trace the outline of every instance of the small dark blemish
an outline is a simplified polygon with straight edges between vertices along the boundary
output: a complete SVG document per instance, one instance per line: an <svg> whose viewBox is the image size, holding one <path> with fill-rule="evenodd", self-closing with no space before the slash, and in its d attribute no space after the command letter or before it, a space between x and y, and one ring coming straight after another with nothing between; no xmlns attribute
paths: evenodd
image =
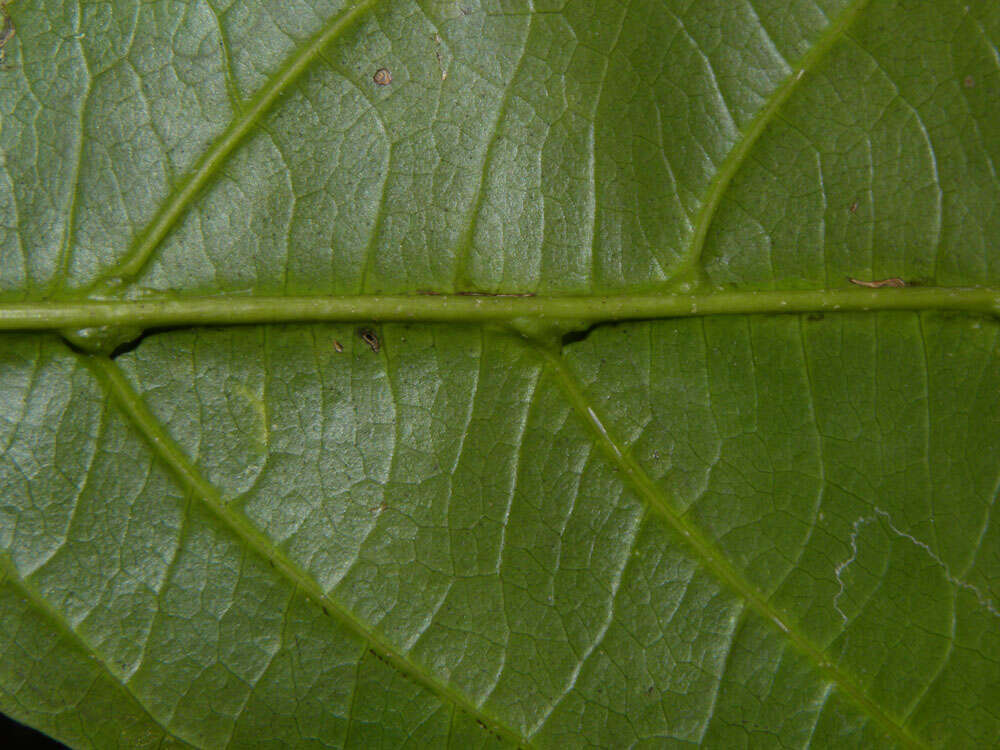
<svg viewBox="0 0 1000 750"><path fill-rule="evenodd" d="M815 322L815 321L819 321L824 319L824 314L822 313L815 312L807 315L807 320Z"/></svg>
<svg viewBox="0 0 1000 750"><path fill-rule="evenodd" d="M379 68L373 76L373 82L379 86L386 86L392 83L393 78L391 72L385 68Z"/></svg>
<svg viewBox="0 0 1000 750"><path fill-rule="evenodd" d="M964 87L968 89L974 88L975 84L975 80L974 80L973 76L969 75L964 78L963 83Z"/></svg>
<svg viewBox="0 0 1000 750"><path fill-rule="evenodd" d="M4 48L8 41L15 35L16 31L12 18L6 8L6 0L0 4L0 14L2 14L2 26L0 26L0 66L3 66L6 60L6 53Z"/></svg>
<svg viewBox="0 0 1000 750"><path fill-rule="evenodd" d="M374 330L369 328L359 328L357 332L359 337L368 345L372 352L377 354L380 349L380 342L378 337Z"/></svg>
<svg viewBox="0 0 1000 750"><path fill-rule="evenodd" d="M850 206L848 211L852 214L856 213L856 212L858 208L858 201L854 201Z"/></svg>
<svg viewBox="0 0 1000 750"><path fill-rule="evenodd" d="M342 353L344 351L343 346L339 340L334 340L333 345L334 350L338 353Z"/></svg>
<svg viewBox="0 0 1000 750"><path fill-rule="evenodd" d="M885 287L902 288L906 286L906 282L902 278L894 277L885 279L869 281L848 277L849 282L855 285L873 289L877 289Z"/></svg>

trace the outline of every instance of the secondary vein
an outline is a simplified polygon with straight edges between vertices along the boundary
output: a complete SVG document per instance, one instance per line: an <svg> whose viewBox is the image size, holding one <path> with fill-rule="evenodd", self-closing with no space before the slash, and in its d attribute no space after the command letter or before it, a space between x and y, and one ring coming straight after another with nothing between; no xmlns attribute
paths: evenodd
<svg viewBox="0 0 1000 750"><path fill-rule="evenodd" d="M727 154L710 185L701 208L694 222L695 228L690 244L690 252L686 262L691 267L698 263L701 257L709 230L722 199L731 181L749 156L760 137L793 93L804 76L818 65L834 45L846 32L870 0L855 0L827 29L800 60L798 65L778 88L774 90L764 105L753 118L741 137Z"/></svg>
<svg viewBox="0 0 1000 750"><path fill-rule="evenodd" d="M64 616L28 581L23 577L7 554L0 554L0 583L5 582L17 589L32 607L37 610L68 638L72 644L81 650L115 683L121 687L124 692L145 715L169 737L185 747L197 747L195 745L177 735L162 721L155 716L141 703L122 678L113 671L109 665L76 631L66 620Z"/></svg>
<svg viewBox="0 0 1000 750"><path fill-rule="evenodd" d="M911 733L908 729L871 699L854 679L824 654L823 650L797 629L791 618L770 603L763 595L696 526L679 514L662 491L616 437L611 434L589 402L583 390L561 357L548 348L538 347L538 351L553 371L567 399L591 430L595 442L611 462L620 469L624 478L655 513L661 517L687 544L697 559L719 580L738 594L760 615L777 626L798 650L809 658L817 669L866 714L906 747L925 748L926 744Z"/></svg>
<svg viewBox="0 0 1000 750"><path fill-rule="evenodd" d="M362 0L358 4L338 16L295 53L210 147L196 164L193 171L184 179L151 221L140 233L124 258L114 267L107 271L97 285L106 289L119 289L140 273L155 250L178 221L201 190L236 148L277 100L321 54L322 50L376 4L379 0Z"/></svg>
<svg viewBox="0 0 1000 750"><path fill-rule="evenodd" d="M85 357L86 363L132 423L144 437L155 454L222 524L252 551L274 564L275 569L325 612L331 613L401 672L423 686L444 701L452 704L518 747L528 747L530 743L516 731L503 724L399 651L390 641L360 620L340 602L324 592L317 582L282 551L244 516L227 505L218 490L206 479L151 412L116 364L106 357Z"/></svg>

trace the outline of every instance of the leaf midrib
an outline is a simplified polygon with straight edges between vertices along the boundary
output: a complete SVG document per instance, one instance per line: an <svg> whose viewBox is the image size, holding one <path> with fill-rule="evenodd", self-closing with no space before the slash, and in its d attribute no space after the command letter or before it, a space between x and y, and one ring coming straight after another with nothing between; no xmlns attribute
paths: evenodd
<svg viewBox="0 0 1000 750"><path fill-rule="evenodd" d="M993 316L1000 316L1000 287L939 287L919 286L873 289L847 285L838 289L746 291L717 290L692 294L634 294L599 296L491 295L445 294L423 295L261 296L225 295L177 298L166 295L136 300L107 300L0 303L0 330L40 330L109 327L152 328L170 326L235 325L346 321L396 321L434 323L484 323L530 321L535 324L583 326L606 322L717 315L825 313L946 310Z"/></svg>

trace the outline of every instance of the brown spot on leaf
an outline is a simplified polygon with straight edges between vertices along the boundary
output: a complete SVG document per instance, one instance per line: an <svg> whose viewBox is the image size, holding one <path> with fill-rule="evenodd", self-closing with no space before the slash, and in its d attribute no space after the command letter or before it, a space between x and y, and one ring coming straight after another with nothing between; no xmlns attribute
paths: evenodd
<svg viewBox="0 0 1000 750"><path fill-rule="evenodd" d="M6 53L4 48L8 41L15 35L16 31L12 18L6 8L6 3L0 3L0 15L2 15L2 20L0 20L0 65L3 65L6 59Z"/></svg>
<svg viewBox="0 0 1000 750"><path fill-rule="evenodd" d="M906 286L906 282L897 277L894 277L885 279L870 281L859 280L854 278L848 278L852 284L873 289L886 287L901 288Z"/></svg>
<svg viewBox="0 0 1000 750"><path fill-rule="evenodd" d="M495 293L475 291L460 291L455 293L459 296L487 297L510 298L527 298L536 296L535 293Z"/></svg>
<svg viewBox="0 0 1000 750"><path fill-rule="evenodd" d="M386 86L392 83L393 78L391 72L385 68L380 68L374 73L373 80L376 85L382 86Z"/></svg>
<svg viewBox="0 0 1000 750"><path fill-rule="evenodd" d="M368 345L372 352L377 354L380 349L380 341L375 331L369 328L360 328L357 333L360 338Z"/></svg>

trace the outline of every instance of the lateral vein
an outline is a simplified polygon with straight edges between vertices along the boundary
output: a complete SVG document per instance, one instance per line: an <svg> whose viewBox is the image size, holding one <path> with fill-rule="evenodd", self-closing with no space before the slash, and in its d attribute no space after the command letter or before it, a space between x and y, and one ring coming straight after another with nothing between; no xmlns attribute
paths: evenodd
<svg viewBox="0 0 1000 750"><path fill-rule="evenodd" d="M324 48L345 31L379 0L362 0L357 5L336 17L292 56L281 69L245 107L231 124L214 142L198 161L193 170L180 184L150 222L137 236L131 248L118 264L107 271L90 290L119 291L142 271L152 254L186 211L194 199L235 149L273 105L280 95L286 91L321 54Z"/></svg>
<svg viewBox="0 0 1000 750"><path fill-rule="evenodd" d="M210 513L226 527L252 551L274 564L276 570L325 612L330 613L386 659L398 670L420 684L446 702L450 703L519 747L529 747L530 743L516 731L506 726L403 654L386 638L365 624L340 602L323 591L317 582L282 551L243 515L228 506L216 488L202 476L198 469L167 432L126 378L118 366L106 356L85 357L87 365L121 407L122 411L148 442L151 448L183 485L188 487Z"/></svg>
<svg viewBox="0 0 1000 750"><path fill-rule="evenodd" d="M692 267L700 261L709 230L722 199L731 181L749 156L760 137L798 87L799 81L819 64L834 45L846 32L870 0L855 0L826 30L802 57L797 66L772 93L723 160L710 185L701 208L694 222L695 227L686 264Z"/></svg>
<svg viewBox="0 0 1000 750"><path fill-rule="evenodd" d="M198 747L190 742L176 735L166 724L151 713L128 687L127 683L118 675L111 668L76 631L53 605L22 576L8 555L0 553L0 582L5 581L18 590L30 604L52 623L78 648L88 655L113 682L121 687L125 693L144 714L169 737L186 747Z"/></svg>
<svg viewBox="0 0 1000 750"><path fill-rule="evenodd" d="M756 612L781 630L796 649L808 657L817 669L866 714L906 747L923 748L928 746L872 700L856 682L805 635L799 632L789 616L771 604L763 595L698 528L683 517L640 465L608 430L590 404L584 392L560 355L547 348L536 347L540 354L552 369L567 399L592 431L595 442L649 507L683 538L697 559L720 581L744 599Z"/></svg>

